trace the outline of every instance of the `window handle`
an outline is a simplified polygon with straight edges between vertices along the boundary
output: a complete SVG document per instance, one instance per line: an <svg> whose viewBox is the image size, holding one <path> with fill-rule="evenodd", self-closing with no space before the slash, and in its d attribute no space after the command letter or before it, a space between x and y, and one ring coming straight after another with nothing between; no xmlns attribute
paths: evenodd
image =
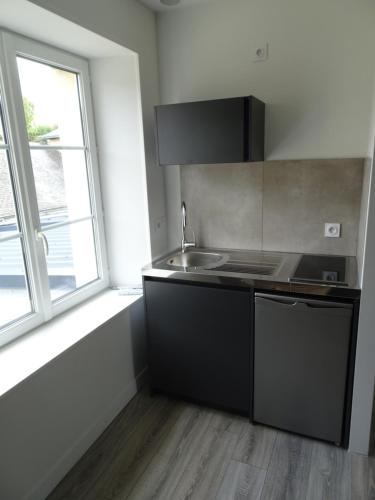
<svg viewBox="0 0 375 500"><path fill-rule="evenodd" d="M41 231L37 231L37 239L42 240L44 248L45 254L47 257L49 254L49 247L48 240L45 234Z"/></svg>

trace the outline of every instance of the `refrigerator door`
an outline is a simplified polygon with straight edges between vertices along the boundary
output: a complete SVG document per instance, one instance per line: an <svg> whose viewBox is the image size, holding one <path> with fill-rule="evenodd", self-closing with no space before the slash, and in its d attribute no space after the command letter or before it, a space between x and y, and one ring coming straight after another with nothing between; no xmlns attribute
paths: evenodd
<svg viewBox="0 0 375 500"><path fill-rule="evenodd" d="M349 304L316 300L305 300L274 295L256 294L255 303L254 383L254 421L309 436L337 443L341 443L342 435L348 360L353 306Z"/></svg>

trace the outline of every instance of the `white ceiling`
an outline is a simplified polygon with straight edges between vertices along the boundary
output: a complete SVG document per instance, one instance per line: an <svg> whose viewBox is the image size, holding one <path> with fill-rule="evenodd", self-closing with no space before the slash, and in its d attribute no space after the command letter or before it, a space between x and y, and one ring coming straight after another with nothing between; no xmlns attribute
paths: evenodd
<svg viewBox="0 0 375 500"><path fill-rule="evenodd" d="M189 6L199 4L216 1L217 0L180 0L179 4L175 6L166 6L161 4L159 0L137 0L139 1L153 10L159 12L163 12L178 9Z"/></svg>

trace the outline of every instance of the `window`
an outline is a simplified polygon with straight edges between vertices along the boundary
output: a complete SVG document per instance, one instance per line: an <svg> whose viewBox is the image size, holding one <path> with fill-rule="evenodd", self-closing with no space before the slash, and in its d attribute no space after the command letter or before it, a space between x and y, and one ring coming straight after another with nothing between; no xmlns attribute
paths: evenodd
<svg viewBox="0 0 375 500"><path fill-rule="evenodd" d="M1 32L0 59L0 323L0 344L7 342L108 286L107 267L104 246L104 235L89 81L88 64L85 60L31 40L6 32Z"/></svg>

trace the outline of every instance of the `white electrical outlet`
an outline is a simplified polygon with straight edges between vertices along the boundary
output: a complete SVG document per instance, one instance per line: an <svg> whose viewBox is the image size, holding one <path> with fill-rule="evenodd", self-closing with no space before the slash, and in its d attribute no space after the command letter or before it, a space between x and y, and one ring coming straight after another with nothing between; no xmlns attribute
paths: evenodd
<svg viewBox="0 0 375 500"><path fill-rule="evenodd" d="M325 231L324 233L325 237L330 237L337 238L341 236L341 224L339 223L325 223Z"/></svg>
<svg viewBox="0 0 375 500"><path fill-rule="evenodd" d="M265 43L257 45L253 48L253 62L260 62L264 61L268 59L268 43Z"/></svg>

